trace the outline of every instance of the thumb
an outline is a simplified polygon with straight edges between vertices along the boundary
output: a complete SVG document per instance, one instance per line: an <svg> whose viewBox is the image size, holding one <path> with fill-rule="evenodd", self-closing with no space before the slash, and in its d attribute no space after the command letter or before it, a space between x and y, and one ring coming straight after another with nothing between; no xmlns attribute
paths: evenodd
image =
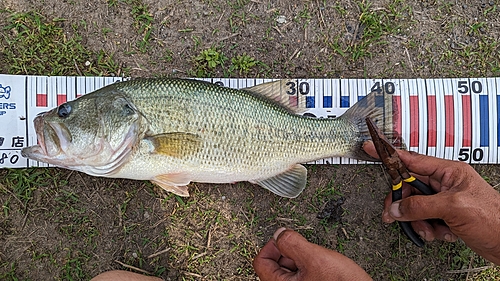
<svg viewBox="0 0 500 281"><path fill-rule="evenodd" d="M335 267L330 260L337 260L342 261L344 260L352 262L352 261L343 255L335 251L329 250L316 244L310 242L300 234L290 229L284 229L280 232L275 233L274 237L276 242L276 246L284 257L294 262L296 267L300 269L307 270L308 265L312 263L329 264L324 267Z"/></svg>
<svg viewBox="0 0 500 281"><path fill-rule="evenodd" d="M290 229L283 228L278 230L274 235L276 246L284 257L292 260L296 263L301 263L301 260L305 259L306 260L308 259L307 255L308 255L312 246L313 248L318 245L313 244L306 240L303 236L296 232Z"/></svg>
<svg viewBox="0 0 500 281"><path fill-rule="evenodd" d="M447 201L445 191L437 194L428 196L420 195L412 196L393 203L390 207L389 212L390 216L399 221L414 221L430 219L445 219L446 215L450 212L450 207L443 203Z"/></svg>

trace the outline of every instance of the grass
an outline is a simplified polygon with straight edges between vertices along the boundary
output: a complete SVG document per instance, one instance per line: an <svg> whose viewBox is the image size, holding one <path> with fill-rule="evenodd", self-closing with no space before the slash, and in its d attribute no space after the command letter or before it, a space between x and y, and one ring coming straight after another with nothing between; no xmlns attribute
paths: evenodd
<svg viewBox="0 0 500 281"><path fill-rule="evenodd" d="M5 175L4 180L4 184L0 185L3 192L11 195L22 204L23 208L22 212L26 213L29 203L33 198L35 190L48 186L52 177L47 170L36 169L32 168L27 170L19 169L9 169ZM9 200L3 204L3 213L6 218L9 214Z"/></svg>
<svg viewBox="0 0 500 281"><path fill-rule="evenodd" d="M297 229L314 242L348 253L364 243L379 244L389 240L390 256L379 259L380 254L360 251L352 256L358 260L383 261L373 266L372 274L386 273L389 280L400 280L432 278L463 280L466 274L430 276L434 265L456 270L489 266L462 244L432 244L422 251L407 247L407 241L396 224L381 227L378 217L334 224L314 217L325 203L361 188L370 188L371 181L347 187L339 183L351 182L336 166L330 179L309 194L293 200L276 198L264 192L254 192L259 188L248 184L240 184L229 187L221 185L193 185L192 198L183 198L170 194L166 195L160 208L155 204L158 194L149 183L142 185L126 181L94 181L85 176L84 183L74 181L79 176L56 172L52 169L0 170L1 240L21 232L11 227L13 220L26 218L27 224L33 227L35 218L57 226L51 234L62 237L52 248L39 242L28 248L32 269L16 261L0 262L0 280L21 280L41 262L49 266L60 280L90 279L89 272L97 267L95 250L104 249L122 262L149 270L153 275L176 276L184 280L233 278L250 279L255 278L250 262L257 250L279 225ZM197 17L182 10L181 1L165 15L162 28L172 28L185 38L183 49L165 44L155 58L156 45L152 34L160 28L153 14L153 8L138 0L106 0L110 10L123 9L131 21L135 37L127 50L129 55L140 53L169 65L186 65L186 76L263 77L277 77L328 73L328 77L374 75L362 62L373 63L388 58L384 51L394 44L408 49L417 72L442 76L450 75L475 76L487 73L499 74L498 42L494 38L487 23L493 20L498 11L495 5L481 11L485 19L472 20L451 18L447 15L457 9L450 1L438 3L430 18L446 24L443 28L426 33L423 38L403 39L411 34L407 27L419 27L412 21L413 11L404 0L391 0L381 7L367 1L354 1L353 8L340 1L328 2L320 1L326 21L340 16L342 22L353 21L357 30L345 31L344 26L318 27L318 7L315 1L274 10L271 2L259 18L258 11L264 7L255 1L230 1L222 4L212 0L200 1L217 10L206 13L207 21L217 22L221 17L221 25L206 34L201 34L198 26L187 24L188 28L174 25L176 13ZM106 50L90 51L82 40L83 31L95 24L90 20L53 19L36 12L17 13L2 10L5 24L0 35L0 70L7 73L51 75L121 75L124 71L113 54ZM317 72L301 72L301 67L307 70L307 60L287 65L280 56L270 57L266 54L273 48L281 48L286 61L296 45L286 43L288 38L305 30L309 32L308 48L317 51L316 46L323 44L326 49L308 58L316 64ZM452 49L438 38L457 29L464 34L478 40ZM291 13L288 32L283 30L283 37L274 30L276 16L281 13ZM473 274L473 280L488 280L499 278L498 266ZM414 263L429 264L429 260L421 257L438 257L416 277L412 276ZM97 32L106 39L113 37L114 29L100 27ZM393 64L388 64L383 76L398 76ZM233 33L242 34L220 43L217 37ZM98 241L109 232L116 231L112 241ZM148 259L148 251L159 252L166 249L167 253ZM369 235L381 228L385 237L377 239ZM162 215L157 221L146 221L146 213L153 217L156 212ZM246 32L256 21L260 24L254 35ZM251 47L239 41L257 35ZM165 223L159 233L153 226L162 219ZM246 190L231 198L232 188ZM98 205L110 208L102 213L92 207ZM218 274L209 275L209 268L218 268ZM137 202L144 192L148 193L147 200ZM116 195L116 201L100 202ZM122 245L120 249L114 247L106 248L108 244ZM102 219L110 223L104 227L99 223ZM313 175L320 169L308 167ZM352 74L353 69L369 72ZM350 211L343 215L356 218ZM114 261L102 261L110 267Z"/></svg>
<svg viewBox="0 0 500 281"><path fill-rule="evenodd" d="M149 11L148 6L141 1L137 0L138 1L134 1L131 13L134 20L134 26L138 31L142 38L140 40L137 44L138 49L141 53L145 53L149 50L150 44L151 34L153 30L153 26L152 24L154 19L152 14Z"/></svg>
<svg viewBox="0 0 500 281"><path fill-rule="evenodd" d="M97 75L108 76L112 74L119 75L120 69L111 56L102 51L95 54L85 48L81 43L82 39L78 32L78 28L74 26L71 34L67 34L61 26L66 19L57 18L50 20L37 12L17 13L9 13L4 10L3 15L8 14L7 26L2 27L3 32L0 38L0 49L4 55L0 57L0 63L6 72L13 74L72 75Z"/></svg>
<svg viewBox="0 0 500 281"><path fill-rule="evenodd" d="M227 61L227 57L220 51L216 48L212 47L201 51L197 56L193 58L194 68L193 75L200 78L205 77L212 77L215 73L216 67L223 67L225 62Z"/></svg>

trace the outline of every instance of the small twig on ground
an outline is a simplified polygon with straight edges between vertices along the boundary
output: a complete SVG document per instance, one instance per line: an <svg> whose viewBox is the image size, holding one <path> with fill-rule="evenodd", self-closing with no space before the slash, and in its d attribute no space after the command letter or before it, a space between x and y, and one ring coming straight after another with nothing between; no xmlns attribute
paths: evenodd
<svg viewBox="0 0 500 281"><path fill-rule="evenodd" d="M153 274L145 270L129 265L121 262L117 260L115 260L115 262L126 268L143 273L149 275L153 275Z"/></svg>
<svg viewBox="0 0 500 281"><path fill-rule="evenodd" d="M207 243L206 248L208 249L210 248L211 238L211 230L209 230L207 236Z"/></svg>
<svg viewBox="0 0 500 281"><path fill-rule="evenodd" d="M171 248L167 248L163 250L156 253L152 254L147 257L149 259L151 259L158 256L171 250Z"/></svg>
<svg viewBox="0 0 500 281"><path fill-rule="evenodd" d="M283 33L281 31L278 27L274 26L273 29L274 29L283 37L284 37Z"/></svg>
<svg viewBox="0 0 500 281"><path fill-rule="evenodd" d="M121 208L119 204L116 205L118 209L119 223L120 228L122 225L123 220L122 217L122 213Z"/></svg>
<svg viewBox="0 0 500 281"><path fill-rule="evenodd" d="M78 66L76 62L76 60L73 60L75 68L76 68L77 73L81 76L83 76L83 75Z"/></svg>
<svg viewBox="0 0 500 281"><path fill-rule="evenodd" d="M352 46L356 43L355 42L359 28L359 25L361 24L356 24L353 34L352 41L351 39L350 46Z"/></svg>
<svg viewBox="0 0 500 281"><path fill-rule="evenodd" d="M195 273L187 272L186 271L182 273L186 274L184 275L196 277L199 278L203 278L203 276Z"/></svg>
<svg viewBox="0 0 500 281"><path fill-rule="evenodd" d="M241 34L242 33L237 32L239 33L235 33L228 36L222 38L217 41L221 42L231 38L235 37Z"/></svg>
<svg viewBox="0 0 500 281"><path fill-rule="evenodd" d="M491 266L486 266L474 268L468 269L456 270L452 270L446 271L446 273L453 274L457 274L473 272L478 272L483 271L487 269L493 268L495 266L489 265Z"/></svg>
<svg viewBox="0 0 500 281"><path fill-rule="evenodd" d="M471 255L469 263L469 268L468 268L469 270L472 269L472 263L474 259L474 256L476 255ZM469 276L471 272L469 271L468 271L466 276L466 280L469 280Z"/></svg>
<svg viewBox="0 0 500 281"><path fill-rule="evenodd" d="M408 49L405 46L405 52L408 58L409 63L411 71L414 73L415 73L415 71L413 65Z"/></svg>
<svg viewBox="0 0 500 281"><path fill-rule="evenodd" d="M322 24L323 29L324 28L326 27L326 23L325 23L323 15L321 9L321 7L318 0L317 2L319 14L319 16L320 28Z"/></svg>
<svg viewBox="0 0 500 281"><path fill-rule="evenodd" d="M298 54L300 49L298 47L289 58L289 62L290 61Z"/></svg>
<svg viewBox="0 0 500 281"><path fill-rule="evenodd" d="M9 193L21 204L22 207L23 205L23 209L26 209L27 208L25 204L10 190L4 186L5 185L0 184L0 189L6 190Z"/></svg>
<svg viewBox="0 0 500 281"><path fill-rule="evenodd" d="M281 221L289 222L293 222L297 220L290 218L277 217L276 220Z"/></svg>
<svg viewBox="0 0 500 281"><path fill-rule="evenodd" d="M208 254L206 253L208 252L204 252L202 253L197 255L192 258L192 260L195 260Z"/></svg>
<svg viewBox="0 0 500 281"><path fill-rule="evenodd" d="M225 13L225 11L223 11L223 12L219 18L218 21L218 23L219 25Z"/></svg>

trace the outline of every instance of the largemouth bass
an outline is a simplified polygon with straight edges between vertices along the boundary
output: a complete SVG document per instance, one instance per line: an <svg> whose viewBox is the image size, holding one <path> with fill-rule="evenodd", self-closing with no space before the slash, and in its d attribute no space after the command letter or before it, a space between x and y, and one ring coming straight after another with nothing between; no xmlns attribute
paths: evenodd
<svg viewBox="0 0 500 281"><path fill-rule="evenodd" d="M205 82L186 79L138 79L110 85L38 115L34 121L38 144L21 150L24 157L97 176L143 180L149 180L166 190L181 196L189 196L187 185L191 182L224 183L247 181L257 184L283 197L293 198L299 195L306 186L307 170L301 163L334 156L341 156L364 160L374 160L360 148L370 135L364 121L366 117L371 117L379 127L390 131L393 112L391 98L383 93L373 92L352 107L340 117L324 119L304 117L299 114L305 110L304 97L299 96L294 101L299 103L290 105L290 96L286 94L286 80L271 82L240 90L228 88Z"/></svg>

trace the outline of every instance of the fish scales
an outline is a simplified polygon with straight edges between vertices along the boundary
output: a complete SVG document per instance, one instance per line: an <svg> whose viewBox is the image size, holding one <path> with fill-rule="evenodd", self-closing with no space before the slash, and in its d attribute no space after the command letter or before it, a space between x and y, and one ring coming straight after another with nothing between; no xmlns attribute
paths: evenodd
<svg viewBox="0 0 500 281"><path fill-rule="evenodd" d="M192 155L186 160L194 164L215 168L219 167L227 171L228 166L238 170L260 170L264 167L272 170L285 165L289 166L290 161L305 162L330 156L335 151L346 152L352 148L356 133L355 125L340 121L304 117L292 114L282 107L258 96L246 92L207 83L187 83L183 80L162 80L161 83L145 83L137 87L132 86L116 87L126 94L145 116L149 116L152 133L157 134L165 132L183 132L203 135L203 148L198 154Z"/></svg>
<svg viewBox="0 0 500 281"><path fill-rule="evenodd" d="M279 100L285 80L272 82L241 90L232 89L205 82L185 79L139 79L110 85L36 117L35 124L40 144L23 150L23 156L98 176L150 180L167 190L183 196L188 196L187 185L190 181L199 182L224 183L243 181L249 181L260 185L281 196L295 197L305 188L307 171L300 163L335 156L343 156L366 160L371 158L361 150L362 143L369 138L364 119L368 116L385 124L392 124L390 118L392 114L390 104L377 105L374 101L376 93L370 94L363 103L354 106L341 117L333 119L321 119L305 117L297 114L294 108L274 100ZM85 144L91 157L85 159ZM384 101L392 100L383 93Z"/></svg>

